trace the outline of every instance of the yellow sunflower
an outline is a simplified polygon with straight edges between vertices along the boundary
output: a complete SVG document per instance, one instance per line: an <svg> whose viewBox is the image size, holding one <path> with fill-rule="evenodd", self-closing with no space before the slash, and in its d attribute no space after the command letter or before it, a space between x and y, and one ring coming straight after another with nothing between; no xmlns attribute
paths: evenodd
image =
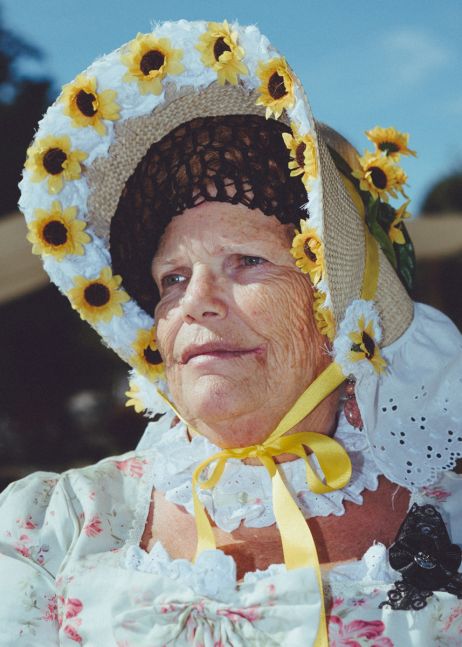
<svg viewBox="0 0 462 647"><path fill-rule="evenodd" d="M129 385L129 390L124 393L129 398L125 404L126 408L127 407L133 406L136 413L142 413L146 408L141 401L138 396L140 390L138 386L134 384L130 380Z"/></svg>
<svg viewBox="0 0 462 647"><path fill-rule="evenodd" d="M58 137L52 136L47 136L37 140L33 144L27 151L27 159L24 167L32 173L31 181L36 182L40 182L48 178L48 192L52 194L57 194L62 190L65 181L75 180L80 178L82 170L81 162L87 158L87 153L79 150L71 150L71 141L69 137L65 136Z"/></svg>
<svg viewBox="0 0 462 647"><path fill-rule="evenodd" d="M295 101L294 92L294 80L292 76L287 63L284 58L275 58L266 63L260 62L256 73L262 82L259 88L260 95L256 102L257 105L262 105L266 107L266 118L268 119L274 113L276 120L280 116L283 110L293 106Z"/></svg>
<svg viewBox="0 0 462 647"><path fill-rule="evenodd" d="M133 345L135 353L131 358L130 363L142 374L149 378L154 379L163 374L163 362L156 343L156 330L154 328L150 330L143 329L138 332L137 338Z"/></svg>
<svg viewBox="0 0 462 647"><path fill-rule="evenodd" d="M387 156L396 161L399 159L400 155L409 155L416 156L416 152L408 148L409 134L398 131L394 127L384 128L377 126L365 133L369 140L375 144L377 150L382 152Z"/></svg>
<svg viewBox="0 0 462 647"><path fill-rule="evenodd" d="M295 124L291 124L292 133L283 133L282 136L285 144L289 151L292 158L288 165L291 170L290 176L295 176L302 175L302 181L309 190L311 182L317 175L317 167L316 148L313 138L308 134L301 136Z"/></svg>
<svg viewBox="0 0 462 647"><path fill-rule="evenodd" d="M79 312L81 318L92 324L109 321L113 316L120 316L123 314L122 303L129 301L129 296L120 286L122 279L119 275L112 275L111 267L105 267L97 278L93 279L88 279L82 276L78 276L74 280L75 287L70 290L68 294L72 307Z"/></svg>
<svg viewBox="0 0 462 647"><path fill-rule="evenodd" d="M237 44L237 30L232 30L226 20L222 23L212 22L208 23L208 30L200 36L199 43L196 47L202 54L201 60L204 65L213 69L217 72L218 84L223 85L227 82L234 85L238 83L239 73L244 75L248 73L248 69L242 62L244 55L244 49Z"/></svg>
<svg viewBox="0 0 462 647"><path fill-rule="evenodd" d="M373 325L370 320L366 327L364 316L361 316L358 322L359 331L348 334L352 342L349 359L353 361L358 361L366 359L370 362L377 373L381 373L386 368L386 363L379 351L379 347L374 340Z"/></svg>
<svg viewBox="0 0 462 647"><path fill-rule="evenodd" d="M313 307L315 321L319 332L327 337L331 342L335 337L336 327L334 317L331 309L325 306L326 295L315 289Z"/></svg>
<svg viewBox="0 0 462 647"><path fill-rule="evenodd" d="M93 77L87 77L83 74L76 76L75 82L65 85L59 101L65 105L64 113L71 118L72 122L75 127L81 127L92 126L102 137L106 132L106 127L103 121L104 119L115 121L119 119L120 106L115 101L117 94L114 90L109 89L98 93L96 87L96 79Z"/></svg>
<svg viewBox="0 0 462 647"><path fill-rule="evenodd" d="M292 243L291 254L296 260L296 265L300 268L303 273L309 274L312 284L317 286L323 275L323 269L324 261L322 244L314 229L308 227L306 220L300 220L300 233L297 229Z"/></svg>
<svg viewBox="0 0 462 647"><path fill-rule="evenodd" d="M63 210L60 201L54 200L49 211L41 209L35 209L34 213L35 219L28 224L29 233L26 238L33 244L32 253L37 254L49 254L59 261L69 254L82 255L84 251L83 244L90 242L90 237L84 230L87 224L83 221L76 219L77 207L69 207Z"/></svg>
<svg viewBox="0 0 462 647"><path fill-rule="evenodd" d="M129 82L136 81L141 94L152 93L159 96L163 91L162 80L168 75L175 75L183 72L185 66L180 62L183 57L183 50L171 48L168 38L157 38L150 34L145 35L138 33L135 39L127 45L121 57L121 61L128 69L122 80Z"/></svg>
<svg viewBox="0 0 462 647"><path fill-rule="evenodd" d="M366 152L364 156L359 158L361 169L352 172L352 176L360 180L360 189L364 191L368 191L375 199L379 198L387 203L390 196L396 198L398 191L406 195L403 188L407 180L407 176L402 169L385 156L375 153Z"/></svg>
<svg viewBox="0 0 462 647"><path fill-rule="evenodd" d="M405 239L401 225L403 221L412 215L406 210L411 200L407 200L396 212L396 216L390 226L389 232L388 233L391 240L393 242L400 245L405 244Z"/></svg>

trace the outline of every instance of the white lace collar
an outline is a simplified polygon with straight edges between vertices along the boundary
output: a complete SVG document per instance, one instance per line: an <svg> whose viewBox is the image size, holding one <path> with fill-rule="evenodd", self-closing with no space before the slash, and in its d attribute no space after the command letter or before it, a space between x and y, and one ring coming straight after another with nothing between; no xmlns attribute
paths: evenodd
<svg viewBox="0 0 462 647"><path fill-rule="evenodd" d="M137 545L129 545L124 556L124 563L127 568L165 577L178 582L183 587L188 587L201 596L224 601L229 600L239 586L251 585L267 578L287 574L287 570L285 564L271 564L267 569L248 572L244 575L242 582L238 583L236 573L236 564L233 558L220 550L207 550L200 554L194 563L184 559L172 559L160 541L156 541L149 554ZM387 550L382 543L374 543L359 560L337 565L329 570L322 569L323 583L328 585L356 583L368 584L372 583L391 584L400 576L388 563Z"/></svg>
<svg viewBox="0 0 462 647"><path fill-rule="evenodd" d="M138 448L151 449L156 454L153 487L164 493L168 500L185 507L190 514L194 515L191 491L191 481L194 468L206 458L220 450L203 436L195 436L190 442L185 425L181 422L170 428L174 414L167 413L159 422L149 424ZM224 473L216 487L211 490L201 490L199 496L216 524L227 532L233 531L243 522L245 526L256 528L272 525L275 521L272 506L271 480L264 466L251 466L234 459L228 461ZM351 480L345 489L326 494L314 494L307 487L305 465L301 458L281 464L285 478L302 511L307 518L315 516L340 515L344 514L344 500L362 504L362 490L376 490L380 472L373 458L365 433L350 426L341 414L335 437L344 447L350 456L353 468Z"/></svg>

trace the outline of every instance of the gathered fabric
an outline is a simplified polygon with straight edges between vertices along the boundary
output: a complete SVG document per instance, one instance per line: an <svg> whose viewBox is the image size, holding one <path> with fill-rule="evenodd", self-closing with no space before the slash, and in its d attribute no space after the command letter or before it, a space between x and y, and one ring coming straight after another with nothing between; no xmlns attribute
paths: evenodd
<svg viewBox="0 0 462 647"><path fill-rule="evenodd" d="M133 572L139 579L137 594L142 600L142 604L135 606L120 600L113 608L113 636L118 643L149 647L154 644L182 646L214 647L218 644L224 647L271 646L284 646L313 644L317 630L317 621L320 611L320 600L316 574L313 569L308 568L265 578L256 583L247 583L232 591L226 600L213 599L199 594L185 585L179 587L177 582L159 575L143 578L143 572Z"/></svg>

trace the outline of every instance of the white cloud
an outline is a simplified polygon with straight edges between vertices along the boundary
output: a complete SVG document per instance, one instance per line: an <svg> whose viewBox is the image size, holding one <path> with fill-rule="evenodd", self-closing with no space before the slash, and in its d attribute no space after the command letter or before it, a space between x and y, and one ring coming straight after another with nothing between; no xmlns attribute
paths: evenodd
<svg viewBox="0 0 462 647"><path fill-rule="evenodd" d="M428 33L421 30L401 28L385 33L382 39L382 45L394 68L394 74L396 79L408 85L412 84L416 85L423 82L430 76L448 64L452 60L451 50Z"/></svg>

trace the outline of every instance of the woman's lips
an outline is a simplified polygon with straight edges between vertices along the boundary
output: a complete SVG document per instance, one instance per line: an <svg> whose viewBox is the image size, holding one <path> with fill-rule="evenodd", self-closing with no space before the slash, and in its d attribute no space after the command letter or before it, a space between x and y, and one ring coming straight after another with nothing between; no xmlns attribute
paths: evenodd
<svg viewBox="0 0 462 647"><path fill-rule="evenodd" d="M190 358L187 363L191 365L202 363L212 360L228 360L232 359L256 354L258 351L256 348L251 350L235 351L211 351L204 353L196 355Z"/></svg>
<svg viewBox="0 0 462 647"><path fill-rule="evenodd" d="M194 364L215 359L222 360L228 360L262 353L263 349L260 347L256 347L248 349L244 348L230 347L223 344L208 344L201 346L187 348L182 354L180 364Z"/></svg>

